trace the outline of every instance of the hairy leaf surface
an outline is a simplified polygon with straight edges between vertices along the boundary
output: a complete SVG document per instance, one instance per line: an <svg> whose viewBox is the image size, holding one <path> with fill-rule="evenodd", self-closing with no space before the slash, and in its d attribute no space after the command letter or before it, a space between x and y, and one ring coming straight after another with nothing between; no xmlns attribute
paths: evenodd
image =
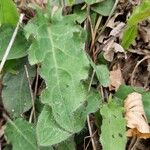
<svg viewBox="0 0 150 150"><path fill-rule="evenodd" d="M41 77L45 80L47 88L42 92L41 100L45 105L49 105L52 109L52 112L45 109L43 111L37 125L37 130L39 141L41 145L52 145L60 142L64 140L75 133L80 131L83 127L86 119L86 115L90 112L97 109L97 105L90 108L90 105L86 108L89 94L87 87L82 83L87 79L88 75L89 65L89 61L86 55L83 50L84 46L85 34L83 30L75 23L76 17L75 15L62 16L60 10L52 16L50 23L42 18L44 17L39 17L38 22L35 18L31 26L36 28L31 28L30 24L25 27L27 37L31 35L36 39L32 44L29 50L29 60L31 64L40 63L41 61L41 69L40 71ZM61 130L59 135L55 131L48 127L49 133L47 136L47 127L51 123L54 127L52 119L50 119L48 114L53 114L53 118L58 125L57 130ZM45 122L43 129L39 128L43 125L43 121L45 118L49 118L49 122L50 123ZM51 139L48 135L57 135ZM46 115L47 117L42 117Z"/></svg>
<svg viewBox="0 0 150 150"><path fill-rule="evenodd" d="M5 109L13 116L16 117L20 115L24 112L30 109L32 105L31 95L30 94L29 85L26 73L24 67L25 63L23 62L19 63L17 62L15 63L18 63L18 66L16 69L16 74L15 74L8 72L4 75L3 84L4 86L2 92L2 98ZM28 65L28 70L31 81L34 79L32 79L35 75L35 68Z"/></svg>
<svg viewBox="0 0 150 150"><path fill-rule="evenodd" d="M118 149L122 150L125 149L126 141L126 126L125 119L123 117L123 111L122 107L120 107L113 102L108 103L110 104L105 104L100 110L100 112L102 116L103 120L102 122L101 133L100 140L102 144L104 150L116 150L116 145Z"/></svg>
<svg viewBox="0 0 150 150"><path fill-rule="evenodd" d="M50 145L51 143L51 145L59 143L65 140L71 136L71 133L69 133L61 128L60 127L55 120L53 116L51 108L49 106L45 106L42 112L39 117L39 119L37 125L37 129L36 127L38 139L40 145L45 146Z"/></svg>
<svg viewBox="0 0 150 150"><path fill-rule="evenodd" d="M37 144L35 131L31 124L30 124L22 119L18 119L13 122L14 121L9 121L8 125L7 123L7 129L6 127L5 133L8 139L12 144L13 146L13 150L38 150L38 148Z"/></svg>

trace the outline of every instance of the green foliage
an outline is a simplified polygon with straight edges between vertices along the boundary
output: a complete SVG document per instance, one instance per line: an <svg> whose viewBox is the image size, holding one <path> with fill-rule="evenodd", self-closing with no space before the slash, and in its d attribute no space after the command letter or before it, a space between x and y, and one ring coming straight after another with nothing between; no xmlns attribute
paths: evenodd
<svg viewBox="0 0 150 150"><path fill-rule="evenodd" d="M39 144L43 146L51 145L59 143L65 140L70 137L72 133L70 133L66 131L58 125L53 116L51 108L49 106L45 106L42 112L39 117L36 130L37 130L37 133Z"/></svg>
<svg viewBox="0 0 150 150"><path fill-rule="evenodd" d="M26 54L27 56L27 49L29 46L29 42L26 42L28 41L24 38L26 37L24 36L22 31L19 31L16 38L14 43L12 47L8 57L6 58L9 59L14 59L24 57ZM4 53L9 43L11 38L14 31L14 28L10 26L4 26L4 25L0 27L0 60L2 60Z"/></svg>
<svg viewBox="0 0 150 150"><path fill-rule="evenodd" d="M107 65L102 64L98 65L95 65L91 59L89 57L91 65L96 73L96 75L99 81L102 86L107 87L109 86L109 71Z"/></svg>
<svg viewBox="0 0 150 150"><path fill-rule="evenodd" d="M86 3L91 5L92 4L98 3L104 0L85 0Z"/></svg>
<svg viewBox="0 0 150 150"><path fill-rule="evenodd" d="M48 113L47 106L46 107L41 114L39 120L37 124L37 130L39 141L41 145L52 145L60 142L66 139L71 135L79 131L83 128L87 113L89 114L90 108L86 108L86 101L88 97L88 92L87 87L82 82L87 79L88 75L89 66L89 62L85 54L82 50L84 46L85 34L83 30L77 25L75 23L76 16L72 15L66 16L63 17L59 11L51 18L51 22L48 24L47 20L41 19L43 20L38 19L37 22L32 23L35 25L38 24L38 29L37 26L30 28L30 24L25 28L27 35L31 34L35 37L35 41L32 44L29 50L29 60L31 64L42 62L41 67L40 74L47 84L47 88L43 92L41 97L41 101L45 104L51 106L52 110ZM45 118L50 119L43 125ZM49 118L49 114L53 114L53 119ZM46 136L48 129L50 134ZM53 124L51 128L49 124ZM91 107L92 112L94 108ZM54 120L56 122L54 125ZM54 126L57 128L55 130ZM59 129L60 133L58 134Z"/></svg>
<svg viewBox="0 0 150 150"><path fill-rule="evenodd" d="M142 98L144 106L144 110L146 114L146 118L147 117L149 124L150 122L150 108L149 110L150 106L150 92L146 92L142 94Z"/></svg>
<svg viewBox="0 0 150 150"><path fill-rule="evenodd" d="M150 1L148 0L143 0L140 5L136 7L129 19L128 21L128 25L131 26L136 25L140 22L146 19L150 16Z"/></svg>
<svg viewBox="0 0 150 150"><path fill-rule="evenodd" d="M97 127L101 134L100 141L104 150L116 150L116 147L121 150L125 149L126 141L126 123L123 114L123 107L125 98L131 93L135 91L141 93L145 112L150 123L150 113L149 109L150 105L150 94L141 88L134 88L130 86L121 85L117 92L112 95L113 99L106 104L102 103L101 95L98 83L104 88L104 95L109 86L109 74L108 63L100 53L97 60L97 65L92 61L84 51L86 41L91 40L91 33L84 30L86 28L95 27L95 24L100 27L93 29L96 36L105 21L106 17L102 17L102 22L95 23L100 15L105 16L109 16L115 4L115 0L67 0L63 1L64 5L73 6L71 14L66 15L62 14L62 8L56 8L56 6L63 6L62 1L49 0L49 4L46 8L40 9L35 8L35 15L18 33L9 55L1 76L3 85L2 96L2 101L6 110L10 115L13 121L8 118L8 121L5 133L8 143L13 145L4 148L8 150L55 150L76 150L76 144L79 144L83 138L87 133L88 129L84 130L86 119L88 114L93 113L97 122ZM1 0L0 5L0 36L0 61L2 60L4 52L7 47L15 28L11 26L16 25L18 18L18 13L12 0L3 1ZM133 12L128 21L122 40L122 45L126 50L137 36L139 22L147 18L150 14L150 4L148 0L144 0ZM36 82L35 73L35 64L39 75L37 91L37 95L35 103L35 111L37 119L34 123L34 126L26 121L18 117L24 116L28 119L30 112L26 112L32 107L28 79L23 65L27 65L30 79L32 83L33 93ZM90 14L89 26L86 22L87 27L83 28L83 23L89 16ZM92 65L95 75L93 81L91 81ZM73 136L77 133L77 138L76 142ZM90 5L90 12L85 8ZM83 129L85 134L78 138L82 133ZM66 7L65 11L71 7ZM92 83L89 88L90 80ZM28 60L24 57L26 56Z"/></svg>
<svg viewBox="0 0 150 150"><path fill-rule="evenodd" d="M17 9L13 1L11 0L0 0L0 25L3 24L16 25L16 24L18 21L19 16L17 10Z"/></svg>
<svg viewBox="0 0 150 150"><path fill-rule="evenodd" d="M99 81L102 86L107 87L109 86L109 71L106 65L97 65L96 67L95 65L96 74Z"/></svg>
<svg viewBox="0 0 150 150"><path fill-rule="evenodd" d="M7 127L5 131L5 133L8 139L12 144L13 146L13 150L38 150L38 146L37 145L35 132L33 127L32 126L32 125L25 121L21 119L18 119L14 121L14 122L10 120L7 125Z"/></svg>
<svg viewBox="0 0 150 150"><path fill-rule="evenodd" d="M103 16L109 16L110 12L111 12L115 2L115 0L105 0L97 4L91 6L91 9L99 14Z"/></svg>
<svg viewBox="0 0 150 150"><path fill-rule="evenodd" d="M138 23L146 19L150 16L150 1L148 0L143 0L139 6L137 6L128 20L127 25L127 27L124 32L121 45L126 49L128 49L131 44L132 44L135 39L137 35L138 26L137 25Z"/></svg>
<svg viewBox="0 0 150 150"><path fill-rule="evenodd" d="M74 138L71 138L61 143L57 146L56 146L58 150L76 150L76 146L74 140Z"/></svg>
<svg viewBox="0 0 150 150"><path fill-rule="evenodd" d="M137 35L138 30L136 25L132 25L134 26L127 26L127 27L124 32L122 41L121 46L122 44L123 48L128 49L131 44L132 43L133 43Z"/></svg>
<svg viewBox="0 0 150 150"><path fill-rule="evenodd" d="M126 141L127 141L126 136L126 123L124 118L123 117L123 108L117 105L115 102L112 101L107 104L103 105L103 106L100 110L100 112L102 116L103 119L101 128L101 132L100 141L102 144L103 150L116 150L116 146L117 148L118 149L123 150L125 149Z"/></svg>
<svg viewBox="0 0 150 150"><path fill-rule="evenodd" d="M26 59L23 60L15 61L16 65L18 65L15 69L16 74L15 74L8 72L4 75L3 84L4 85L2 93L2 98L4 106L11 115L15 117L19 116L24 112L25 112L31 108L32 104L31 102L32 102L29 88L29 84L27 78L27 77L24 66L26 63L25 64ZM28 65L28 70L31 81L32 81L34 76L35 76L35 68Z"/></svg>

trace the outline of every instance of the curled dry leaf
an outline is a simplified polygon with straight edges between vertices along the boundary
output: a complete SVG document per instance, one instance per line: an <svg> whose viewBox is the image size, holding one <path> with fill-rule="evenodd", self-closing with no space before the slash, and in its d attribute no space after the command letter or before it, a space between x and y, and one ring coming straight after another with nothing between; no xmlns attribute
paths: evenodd
<svg viewBox="0 0 150 150"><path fill-rule="evenodd" d="M113 60L114 56L113 46L114 44L114 38L111 38L107 40L104 47L103 48L104 53L104 57L106 60L111 62Z"/></svg>
<svg viewBox="0 0 150 150"><path fill-rule="evenodd" d="M113 15L115 16L112 16L110 20L108 22L107 27L114 29L112 28L116 27L116 24L119 24L117 23L119 22L115 21L118 16L122 14L117 12Z"/></svg>
<svg viewBox="0 0 150 150"><path fill-rule="evenodd" d="M116 36L115 37L119 35L123 30L124 26L125 28L125 23L121 22L110 32L111 37L112 36Z"/></svg>
<svg viewBox="0 0 150 150"><path fill-rule="evenodd" d="M120 85L124 83L124 79L123 79L120 66L118 65L119 66L114 66L112 71L110 71L110 82L109 89L110 91L114 90L117 91Z"/></svg>
<svg viewBox="0 0 150 150"><path fill-rule="evenodd" d="M125 118L127 121L127 127L131 128L131 130L129 129L127 133L128 136L136 136L143 137L141 136L145 137L144 136L146 137L150 132L150 128L148 124L148 123L144 110L142 100L142 95L136 92L132 92L134 93L129 94L125 101L124 105L125 111Z"/></svg>

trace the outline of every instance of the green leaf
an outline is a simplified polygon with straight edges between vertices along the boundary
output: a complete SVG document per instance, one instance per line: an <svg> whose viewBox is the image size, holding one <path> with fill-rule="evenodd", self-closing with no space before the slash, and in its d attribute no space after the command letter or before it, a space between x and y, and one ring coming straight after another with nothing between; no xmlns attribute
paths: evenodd
<svg viewBox="0 0 150 150"><path fill-rule="evenodd" d="M114 95L116 97L120 99L125 100L125 99L128 95L129 94L133 92L137 92L141 94L145 93L146 91L142 88L137 87L133 87L125 85L121 85L117 91Z"/></svg>
<svg viewBox="0 0 150 150"><path fill-rule="evenodd" d="M19 14L18 16L17 8L15 6L14 2L11 0L0 0L0 24L5 24L16 25L16 23L18 22Z"/></svg>
<svg viewBox="0 0 150 150"><path fill-rule="evenodd" d="M122 45L124 49L128 49L129 47L135 39L137 35L137 27L138 29L137 24L141 21L147 19L150 15L150 1L148 0L143 0L141 4L135 8L135 9L129 19L127 23L127 27L124 32L122 42L121 46Z"/></svg>
<svg viewBox="0 0 150 150"><path fill-rule="evenodd" d="M96 67L95 65L96 74L99 81L102 86L107 87L109 86L109 71L106 65L97 65Z"/></svg>
<svg viewBox="0 0 150 150"><path fill-rule="evenodd" d="M74 6L73 12L75 12L73 13L77 15L77 20L76 18L77 22L79 22L80 24L83 23L83 20L84 22L87 17L86 10L81 10L81 6L80 8L77 4L77 6Z"/></svg>
<svg viewBox="0 0 150 150"><path fill-rule="evenodd" d="M103 1L105 0L85 0L86 3L91 5L92 4L98 3Z"/></svg>
<svg viewBox="0 0 150 150"><path fill-rule="evenodd" d="M124 32L123 35L122 41L121 45L122 45L124 49L128 49L131 44L132 44L135 39L137 35L137 30L138 32L137 27L137 25L132 25L134 26L127 26L127 27Z"/></svg>
<svg viewBox="0 0 150 150"><path fill-rule="evenodd" d="M142 94L142 98L144 106L144 110L146 114L146 118L147 117L149 124L150 122L150 108L149 110L150 106L150 92L146 92Z"/></svg>
<svg viewBox="0 0 150 150"><path fill-rule="evenodd" d="M24 36L22 31L19 31L17 35L14 43L7 58L8 59L14 59L23 57L27 55L27 50L30 44L25 38L25 36ZM1 26L0 29L0 60L2 60L4 53L9 43L11 38L14 31L14 28L9 26Z"/></svg>
<svg viewBox="0 0 150 150"><path fill-rule="evenodd" d="M135 8L135 9L130 17L128 21L128 25L131 26L137 25L138 23L146 19L150 16L150 1L148 0L143 0L141 4Z"/></svg>
<svg viewBox="0 0 150 150"><path fill-rule="evenodd" d="M124 118L123 117L123 108L115 104L115 102L109 102L109 104L105 104L100 110L100 112L102 116L103 119L101 128L101 132L100 141L102 144L103 150L116 150L116 145L118 150L124 150L126 145L127 140L126 137L126 123Z"/></svg>
<svg viewBox="0 0 150 150"><path fill-rule="evenodd" d="M11 145L7 145L3 150L12 150L12 146Z"/></svg>
<svg viewBox="0 0 150 150"><path fill-rule="evenodd" d="M69 139L63 142L62 142L57 146L56 147L57 150L76 150L76 146L74 140L74 138L69 138Z"/></svg>
<svg viewBox="0 0 150 150"><path fill-rule="evenodd" d="M71 136L71 133L68 132L63 129L58 125L53 116L51 108L49 106L45 106L42 112L39 117L36 130L37 131L37 135L39 143L39 144L43 146L52 145L59 143L65 140Z"/></svg>
<svg viewBox="0 0 150 150"><path fill-rule="evenodd" d="M105 0L97 4L92 5L91 8L92 10L103 16L109 16L110 12L111 12L115 2L115 0Z"/></svg>
<svg viewBox="0 0 150 150"><path fill-rule="evenodd" d="M85 38L84 32L75 23L76 16L67 16L63 17L57 13L52 19L50 25L45 24L44 26L42 21L40 27L39 25L36 35L36 40L32 45L30 49L31 53L29 52L29 57L30 63L35 62L35 59L31 59L36 57L36 62L42 62L41 72L40 70L41 75L45 80L47 85L47 89L43 93L41 98L43 103L49 104L52 108L53 113L56 120L62 127L71 132L77 131L81 130L81 126L75 118L73 113L83 104L86 99L87 94L86 91L87 91L81 81L86 79L88 77L88 73L89 63L87 58L85 54L82 50L84 46L83 42ZM31 49L34 44L37 48ZM78 95L78 97L75 96Z"/></svg>
<svg viewBox="0 0 150 150"><path fill-rule="evenodd" d="M16 71L16 74L11 74L13 73L8 72L4 75L3 82L4 88L3 86L2 94L2 98L5 109L13 116L15 117L20 115L24 112L25 112L31 108L32 104L31 101L32 103L29 87L29 85L24 67L24 65L27 63L21 62L15 62L18 63L18 67ZM35 76L35 68L28 65L28 70L31 81L32 81L34 76Z"/></svg>
<svg viewBox="0 0 150 150"><path fill-rule="evenodd" d="M95 71L96 73L96 75L99 81L102 86L107 87L109 86L109 71L107 67L108 66L103 64L99 65L95 65L93 61L92 61L90 57L88 57L90 61L91 65Z"/></svg>
<svg viewBox="0 0 150 150"><path fill-rule="evenodd" d="M38 150L54 150L54 148L52 147L40 147L40 149Z"/></svg>
<svg viewBox="0 0 150 150"><path fill-rule="evenodd" d="M60 9L52 17L50 21L46 20L43 23L44 13L42 19L34 20L34 24L39 26L35 26L35 28L32 28L27 25L26 30L26 35L31 36L35 38L29 50L29 60L31 64L41 63L41 68L40 73L41 77L45 80L47 88L42 92L41 99L42 103L50 106L52 110L46 113L44 109L40 119L37 124L37 130L39 141L41 145L52 145L63 141L67 138L75 133L79 132L84 126L87 114L89 111L98 110L96 105L95 108L88 106L86 110L86 108L89 94L87 86L85 86L84 82L88 77L89 66L89 62L87 56L83 51L84 47L85 38L85 34L82 28L79 27L76 23L77 16L75 15L62 16ZM59 126L54 130L48 128L52 133L54 139L48 135L47 128L51 122L52 125L54 125L54 120ZM49 113L53 115L53 121L49 118L49 123L46 121L42 129L39 127L43 126L43 120L45 120L44 116L49 114ZM58 138L57 130L60 130L59 136Z"/></svg>
<svg viewBox="0 0 150 150"><path fill-rule="evenodd" d="M36 138L35 131L31 124L30 124L27 122L21 119L18 119L14 121L14 122L10 120L9 121L7 124L7 126L5 130L5 135L6 135L8 140L10 141L13 146L13 150L38 150Z"/></svg>
<svg viewBox="0 0 150 150"><path fill-rule="evenodd" d="M61 142L67 139L75 133L66 130L60 125L56 122L54 117L53 116L52 111L50 107L46 105L43 110L41 114L40 115L37 125L37 134L39 141L40 145L46 146L49 145L53 145ZM101 102L101 100L98 92L93 91L93 93L89 93L91 94L87 97L87 103L86 103L79 108L78 109L74 114L77 118L76 117L77 121L76 122L82 127L83 127L86 119L87 114L92 113L98 110L100 106ZM63 111L62 108L61 110ZM44 121L44 125L43 123Z"/></svg>
<svg viewBox="0 0 150 150"><path fill-rule="evenodd" d="M87 114L94 113L95 112L99 109L102 104L102 99L99 92L95 91L96 90L91 89L92 93L91 91L87 98L86 115Z"/></svg>

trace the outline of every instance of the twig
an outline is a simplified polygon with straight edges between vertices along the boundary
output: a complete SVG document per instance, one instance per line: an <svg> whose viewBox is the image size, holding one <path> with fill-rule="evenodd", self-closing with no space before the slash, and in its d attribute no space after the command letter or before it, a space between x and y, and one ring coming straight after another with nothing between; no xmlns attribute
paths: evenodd
<svg viewBox="0 0 150 150"><path fill-rule="evenodd" d="M91 139L93 150L96 150L96 148L94 140L92 131L90 122L90 118L88 114L87 116L87 119L88 127Z"/></svg>
<svg viewBox="0 0 150 150"><path fill-rule="evenodd" d="M130 78L131 82L131 86L134 86L134 77L137 67L144 61L148 59L150 59L150 56L145 56L144 58L137 63L131 75L131 80Z"/></svg>
<svg viewBox="0 0 150 150"><path fill-rule="evenodd" d="M86 137L84 137L84 150L86 150L86 148L87 146L85 147L85 143L87 138L88 139L89 137L90 139L88 143L90 143L91 139L90 136L86 136ZM87 145L89 145L87 144Z"/></svg>
<svg viewBox="0 0 150 150"><path fill-rule="evenodd" d="M30 93L32 102L32 109L31 114L29 120L30 124L32 122L32 118L34 115L34 123L36 121L35 108L34 99L34 95L32 91L32 88L30 79L28 69L26 65L24 65L26 74L28 80Z"/></svg>
<svg viewBox="0 0 150 150"><path fill-rule="evenodd" d="M39 77L38 70L38 65L37 67L36 78L34 90L34 101L35 103L35 98L37 93L38 81ZM29 122L31 122L32 118L33 114L34 116L34 110L35 112L34 107L32 107L31 114L30 115Z"/></svg>
<svg viewBox="0 0 150 150"><path fill-rule="evenodd" d="M39 74L38 69L39 71L39 65L37 65L36 74L36 78L34 90L34 99L36 97L38 85L39 78Z"/></svg>
<svg viewBox="0 0 150 150"><path fill-rule="evenodd" d="M132 148L131 149L131 150L135 150L137 145L138 145L141 140L142 139L137 138Z"/></svg>
<svg viewBox="0 0 150 150"><path fill-rule="evenodd" d="M20 14L20 17L16 27L13 34L11 39L6 50L5 51L4 55L0 64L0 74L2 70L6 61L10 51L14 42L19 29L19 25L21 24L23 20L24 14Z"/></svg>
<svg viewBox="0 0 150 150"><path fill-rule="evenodd" d="M84 149L85 150L87 150L90 144L91 140L91 138L88 143Z"/></svg>

